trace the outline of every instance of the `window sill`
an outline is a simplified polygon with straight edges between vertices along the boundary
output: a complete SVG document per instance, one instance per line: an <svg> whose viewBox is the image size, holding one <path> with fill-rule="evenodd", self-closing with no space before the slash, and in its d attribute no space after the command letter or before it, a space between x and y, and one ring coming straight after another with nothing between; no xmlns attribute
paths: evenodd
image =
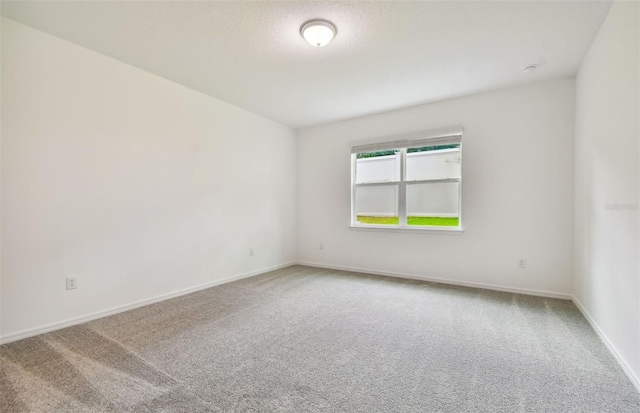
<svg viewBox="0 0 640 413"><path fill-rule="evenodd" d="M464 231L463 227L446 228L448 227L417 227L382 225L350 225L350 229L358 231L363 230L365 231L370 230L378 231L399 232L426 233L456 235L461 235Z"/></svg>

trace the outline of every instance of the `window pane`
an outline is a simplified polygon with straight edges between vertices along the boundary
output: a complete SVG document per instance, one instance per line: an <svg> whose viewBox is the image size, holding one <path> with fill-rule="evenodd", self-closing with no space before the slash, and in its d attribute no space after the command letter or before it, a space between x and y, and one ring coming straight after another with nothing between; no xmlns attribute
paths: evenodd
<svg viewBox="0 0 640 413"><path fill-rule="evenodd" d="M398 189L397 185L392 185L388 186L375 186L357 187L355 197L355 207L357 218L357 223L362 224L387 225L398 225Z"/></svg>
<svg viewBox="0 0 640 413"><path fill-rule="evenodd" d="M459 183L456 182L448 183L435 183L415 184L407 185L407 225L412 226L459 226Z"/></svg>
<svg viewBox="0 0 640 413"><path fill-rule="evenodd" d="M396 150L389 151L362 153L357 154L356 161L356 183L389 182L396 182L400 180L400 168L401 164L400 160L401 152Z"/></svg>
<svg viewBox="0 0 640 413"><path fill-rule="evenodd" d="M459 144L453 145L445 145L415 148L409 148L407 152L406 163L406 181L419 180L436 179L461 178L461 153Z"/></svg>

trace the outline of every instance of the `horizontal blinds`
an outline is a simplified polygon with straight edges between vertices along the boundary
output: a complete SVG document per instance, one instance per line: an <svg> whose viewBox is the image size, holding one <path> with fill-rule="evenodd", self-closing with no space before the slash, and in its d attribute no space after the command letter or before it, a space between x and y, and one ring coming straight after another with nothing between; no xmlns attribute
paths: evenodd
<svg viewBox="0 0 640 413"><path fill-rule="evenodd" d="M462 139L462 128L455 128L455 129L444 131L435 131L418 133L407 136L398 137L392 140L387 139L383 141L355 143L351 144L351 153L374 152L413 147L430 146L461 143Z"/></svg>

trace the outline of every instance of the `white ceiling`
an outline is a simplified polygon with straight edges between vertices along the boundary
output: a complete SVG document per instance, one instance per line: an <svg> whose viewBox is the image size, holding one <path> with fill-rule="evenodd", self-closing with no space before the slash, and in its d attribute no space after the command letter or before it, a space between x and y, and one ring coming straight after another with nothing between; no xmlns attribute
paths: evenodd
<svg viewBox="0 0 640 413"><path fill-rule="evenodd" d="M609 9L610 1L400 2L287 2L123 1L101 2L94 1L58 2L2 1L2 15L293 127L297 128L545 79L574 75ZM299 26L310 18L323 18L334 22L338 29L338 36L325 48L311 48L299 34ZM521 69L531 63L540 65L534 75L524 75Z"/></svg>

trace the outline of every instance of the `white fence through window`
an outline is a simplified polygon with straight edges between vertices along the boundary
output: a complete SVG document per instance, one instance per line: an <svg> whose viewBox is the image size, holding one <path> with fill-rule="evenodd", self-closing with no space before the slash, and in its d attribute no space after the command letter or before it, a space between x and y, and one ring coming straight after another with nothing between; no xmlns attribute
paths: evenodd
<svg viewBox="0 0 640 413"><path fill-rule="evenodd" d="M438 217L458 217L459 195L459 182L449 182L422 184L411 184L411 181L426 179L444 179L461 177L460 149L446 149L442 150L406 153L407 207L407 216ZM362 186L356 188L356 215L361 216L368 216L387 217L398 216L398 195L396 186ZM393 155L357 159L357 168L356 183L381 182L390 182L399 181L402 173L400 153Z"/></svg>

